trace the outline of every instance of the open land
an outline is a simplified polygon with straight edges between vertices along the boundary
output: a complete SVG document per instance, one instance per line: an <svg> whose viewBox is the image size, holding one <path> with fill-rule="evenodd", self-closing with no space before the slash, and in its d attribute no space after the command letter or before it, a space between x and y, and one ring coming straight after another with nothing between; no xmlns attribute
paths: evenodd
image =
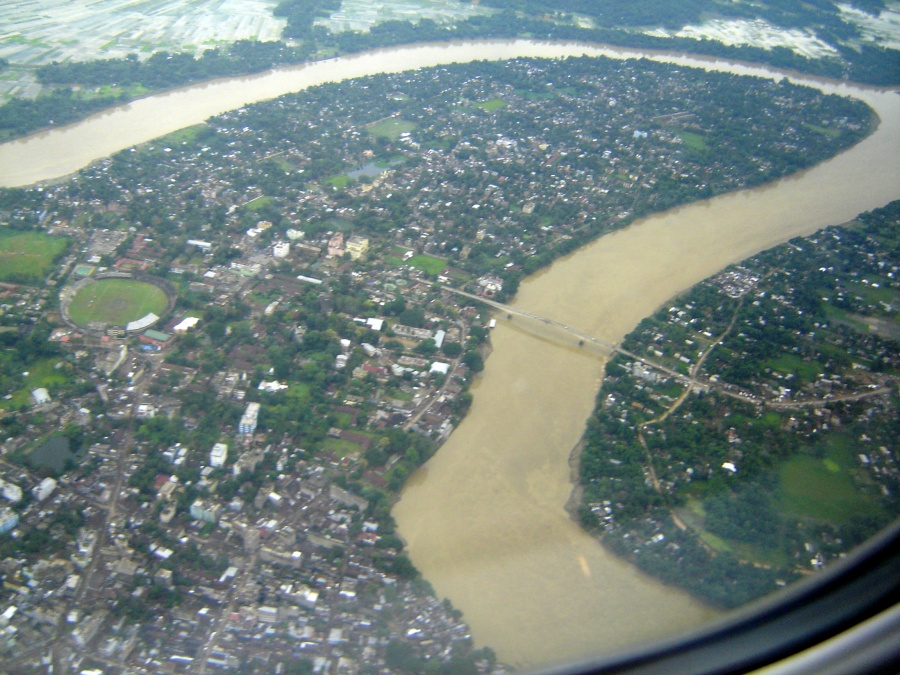
<svg viewBox="0 0 900 675"><path fill-rule="evenodd" d="M28 231L30 232L0 232L0 281L32 282L42 280L46 275L56 259L66 248L69 242L66 238L49 236L44 233Z"/></svg>

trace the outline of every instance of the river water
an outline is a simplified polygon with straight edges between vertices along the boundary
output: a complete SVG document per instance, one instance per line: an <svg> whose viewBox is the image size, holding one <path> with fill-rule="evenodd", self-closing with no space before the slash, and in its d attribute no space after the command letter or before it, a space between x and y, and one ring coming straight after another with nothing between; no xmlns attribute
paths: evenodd
<svg viewBox="0 0 900 675"><path fill-rule="evenodd" d="M463 611L478 645L491 645L503 660L525 669L572 660L694 628L719 614L680 591L664 586L608 553L571 521L564 507L572 491L570 455L581 434L600 383L604 354L572 345L574 339L543 324L519 318L499 324L492 336L494 350L474 388L474 403L468 416L438 453L411 478L394 512L414 562L438 591ZM843 154L812 169L764 187L720 197L651 217L602 238L523 282L515 305L615 344L641 320L670 298L728 264L793 237L839 222L900 197L900 95L804 79L828 91L863 97L883 120L875 134ZM62 177L101 157L237 107L329 81L479 59L603 55L621 58L646 55L639 52L587 45L520 41L493 41L390 49L192 87L138 101L74 125L0 146L0 185L17 186ZM739 73L780 77L762 68L687 56L646 54L660 60Z"/></svg>

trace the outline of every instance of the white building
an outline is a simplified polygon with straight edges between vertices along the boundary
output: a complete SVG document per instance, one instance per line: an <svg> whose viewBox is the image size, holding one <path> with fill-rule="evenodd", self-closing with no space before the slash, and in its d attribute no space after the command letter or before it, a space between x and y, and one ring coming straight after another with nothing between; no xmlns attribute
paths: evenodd
<svg viewBox="0 0 900 675"><path fill-rule="evenodd" d="M192 518L206 522L217 523L220 512L220 507L216 504L205 501L201 499L197 499L190 507L190 514Z"/></svg>
<svg viewBox="0 0 900 675"><path fill-rule="evenodd" d="M274 243L273 250L273 254L275 258L286 258L290 251L290 242L279 242Z"/></svg>
<svg viewBox="0 0 900 675"><path fill-rule="evenodd" d="M0 510L0 534L9 532L15 528L19 522L18 514L8 507L2 507Z"/></svg>
<svg viewBox="0 0 900 675"><path fill-rule="evenodd" d="M247 406L239 424L239 433L249 435L254 433L257 425L257 419L260 407L260 403L252 402L247 404Z"/></svg>
<svg viewBox="0 0 900 675"><path fill-rule="evenodd" d="M228 448L227 444L221 443L215 443L210 453L210 467L217 468L223 467L227 458Z"/></svg>
<svg viewBox="0 0 900 675"><path fill-rule="evenodd" d="M32 490L33 495L37 501L43 501L53 493L57 486L57 481L54 479L49 477L44 479L36 486Z"/></svg>
<svg viewBox="0 0 900 675"><path fill-rule="evenodd" d="M40 405L48 403L52 400L46 388L37 388L31 392L31 396L35 403L35 405Z"/></svg>
<svg viewBox="0 0 900 675"><path fill-rule="evenodd" d="M23 494L21 488L18 486L0 479L0 496L14 504L19 502L22 500Z"/></svg>

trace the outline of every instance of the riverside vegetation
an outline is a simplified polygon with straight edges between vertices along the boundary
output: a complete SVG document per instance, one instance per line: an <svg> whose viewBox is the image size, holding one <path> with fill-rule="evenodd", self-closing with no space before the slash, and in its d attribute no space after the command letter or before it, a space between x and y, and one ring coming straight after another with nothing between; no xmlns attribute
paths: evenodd
<svg viewBox="0 0 900 675"><path fill-rule="evenodd" d="M897 383L900 372L899 327L897 322L900 202L894 202L844 226L831 228L761 253L694 287L646 319L623 342L623 347L648 362L621 355L610 359L580 456L581 520L610 548L652 574L723 608L738 607L842 556L896 518L900 510L900 475ZM681 379L647 364L661 364L681 373Z"/></svg>
<svg viewBox="0 0 900 675"><path fill-rule="evenodd" d="M45 91L34 100L12 99L0 108L0 141L21 136L41 128L71 123L99 110L159 91L209 79L249 74L319 58L417 42L528 37L542 39L587 41L640 49L670 50L758 63L824 77L843 78L862 83L886 86L900 84L897 50L862 41L860 28L844 18L836 3L822 1L814 7L800 2L780 3L771 7L735 3L726 6L702 0L684 0L663 5L645 2L630 3L565 1L552 3L535 0L526 4L495 0L483 3L496 11L445 25L429 20L384 22L365 32L332 32L314 22L341 7L335 0L282 0L272 11L287 21L282 41L262 42L247 39L194 54L158 51L142 62L136 54L123 58L80 62L54 63L38 67L36 74ZM801 56L785 47L729 46L715 40L656 36L643 33L645 26L659 26L673 30L701 21L711 13L725 19L750 20L762 19L784 29L815 29L815 34L834 48L831 55L814 59ZM886 8L882 0L855 0L851 5L874 16Z"/></svg>

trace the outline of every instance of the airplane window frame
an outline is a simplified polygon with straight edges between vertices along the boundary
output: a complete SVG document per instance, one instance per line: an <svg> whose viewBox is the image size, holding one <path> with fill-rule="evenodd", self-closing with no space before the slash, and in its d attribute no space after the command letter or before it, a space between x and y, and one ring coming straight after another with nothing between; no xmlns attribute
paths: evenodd
<svg viewBox="0 0 900 675"><path fill-rule="evenodd" d="M622 674L647 675L655 674L745 673L765 668L767 674L828 673L897 673L900 662L900 524L898 520L843 559L815 575L740 610L727 619L688 635L594 660L549 671L552 675Z"/></svg>

